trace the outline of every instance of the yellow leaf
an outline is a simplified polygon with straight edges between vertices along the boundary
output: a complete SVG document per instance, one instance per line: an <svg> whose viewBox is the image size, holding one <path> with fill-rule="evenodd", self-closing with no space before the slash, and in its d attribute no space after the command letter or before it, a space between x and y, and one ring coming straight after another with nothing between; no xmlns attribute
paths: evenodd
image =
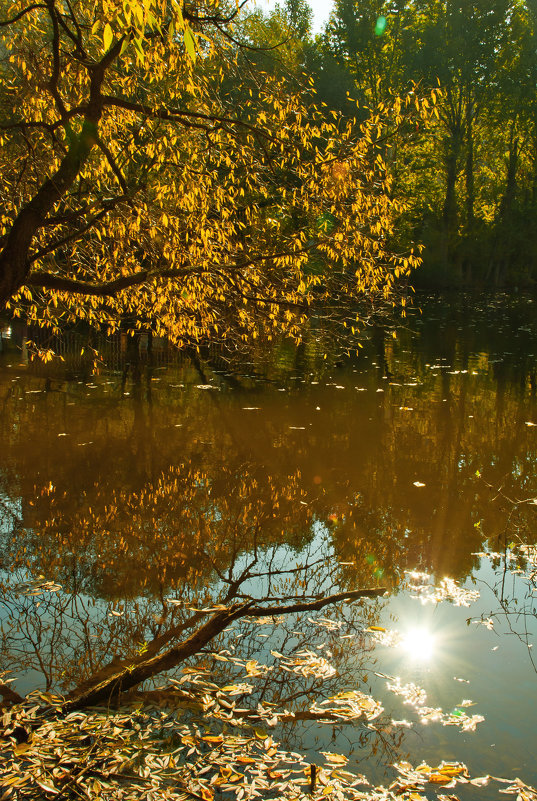
<svg viewBox="0 0 537 801"><path fill-rule="evenodd" d="M195 41L192 33L189 27L185 26L184 33L184 38L185 48L188 55L193 62L196 58Z"/></svg>
<svg viewBox="0 0 537 801"><path fill-rule="evenodd" d="M113 33L110 25L107 23L105 26L103 34L103 38L104 50L108 51L112 42L113 38Z"/></svg>
<svg viewBox="0 0 537 801"><path fill-rule="evenodd" d="M432 774L428 777L428 781L432 783L436 783L440 784L449 783L452 779L452 777L444 774L438 773L430 773Z"/></svg>
<svg viewBox="0 0 537 801"><path fill-rule="evenodd" d="M347 763L347 757L339 754L331 753L325 753L326 758L330 763L343 765Z"/></svg>

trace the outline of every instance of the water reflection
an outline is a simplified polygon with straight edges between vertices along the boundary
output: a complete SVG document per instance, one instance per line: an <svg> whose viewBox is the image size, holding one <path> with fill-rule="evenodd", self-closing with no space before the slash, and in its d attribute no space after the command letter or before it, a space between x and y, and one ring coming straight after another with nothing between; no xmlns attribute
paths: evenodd
<svg viewBox="0 0 537 801"><path fill-rule="evenodd" d="M537 346L526 326L529 305L519 308L516 327L507 314L486 326L474 307L470 316L452 307L436 307L435 315L415 320L394 340L379 329L361 356L342 363L323 359L312 337L296 352L282 346L263 361L232 374L207 355L195 364L119 374L106 372L74 382L18 366L8 352L0 378L0 469L1 657L29 687L57 688L66 693L81 680L122 660L160 651L216 604L294 597L307 599L364 586L404 587L409 569L459 581L443 588L443 598L456 605L455 587L479 572L486 547L497 553L487 580L495 590L496 613L514 622L524 597L526 622L533 617L533 586L510 588L506 554L511 545L535 543L535 504L517 502L537 495L536 431L535 384L531 354ZM342 630L340 609L312 622L297 619L237 622L193 661L229 685L255 680L255 703L308 705L313 695L374 688L377 654L369 628L399 627L407 645L393 653L394 675L404 660L414 682L421 676L448 712L462 701L445 684L472 675L472 662L453 633L453 619L421 623L404 633L404 621L418 619L400 600L408 595L408 586L386 606L399 621L386 620L386 608L368 603L352 609ZM409 733L389 722L406 718L408 710L398 709L382 718L375 730L361 728L345 735L358 761L378 748L384 764L404 755ZM299 655L306 648L337 667L337 674L330 677L271 670L278 660L271 652ZM491 607L453 607L457 626L477 641L490 631L465 619L490 618ZM304 742L344 736L304 730ZM518 552L518 566L534 552Z"/></svg>
<svg viewBox="0 0 537 801"><path fill-rule="evenodd" d="M412 660L419 662L427 662L431 660L435 653L436 641L436 637L430 630L423 628L411 628L404 632L401 643L401 647Z"/></svg>

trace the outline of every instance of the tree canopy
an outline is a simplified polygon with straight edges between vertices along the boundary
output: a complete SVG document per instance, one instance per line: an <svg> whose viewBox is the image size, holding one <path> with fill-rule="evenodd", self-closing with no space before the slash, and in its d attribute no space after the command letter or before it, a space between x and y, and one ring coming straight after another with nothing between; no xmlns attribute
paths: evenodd
<svg viewBox="0 0 537 801"><path fill-rule="evenodd" d="M309 310L354 301L365 293L385 295L418 261L416 253L394 254L387 244L401 208L384 161L387 138L396 136L405 123L405 109L425 115L427 103L413 95L373 111L361 125L315 106L312 88L307 81L293 90L280 76L250 68L240 27L242 8L215 0L191 4L154 0L141 3L104 0L92 6L72 0L31 3L3 3L0 35L2 40L1 163L3 201L0 246L0 299L13 313L45 326L80 320L115 331L119 324L151 329L181 344L209 337L223 339L232 330L240 340L281 331L297 336Z"/></svg>

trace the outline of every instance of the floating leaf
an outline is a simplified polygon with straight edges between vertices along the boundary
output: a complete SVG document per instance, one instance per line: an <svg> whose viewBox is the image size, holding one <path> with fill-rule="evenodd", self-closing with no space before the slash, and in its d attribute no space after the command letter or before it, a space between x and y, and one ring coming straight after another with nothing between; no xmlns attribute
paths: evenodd
<svg viewBox="0 0 537 801"><path fill-rule="evenodd" d="M340 754L328 752L320 752L325 756L326 760L332 764L344 765L348 762L348 758L345 756Z"/></svg>
<svg viewBox="0 0 537 801"><path fill-rule="evenodd" d="M42 781L38 779L35 779L36 783L43 789L47 792L54 794L59 794L60 791L51 783L53 782L48 782Z"/></svg>

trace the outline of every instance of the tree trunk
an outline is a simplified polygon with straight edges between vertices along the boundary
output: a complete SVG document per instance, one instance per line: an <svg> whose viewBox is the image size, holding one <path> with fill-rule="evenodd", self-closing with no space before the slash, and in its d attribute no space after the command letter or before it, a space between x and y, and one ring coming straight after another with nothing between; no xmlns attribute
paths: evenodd
<svg viewBox="0 0 537 801"><path fill-rule="evenodd" d="M443 210L443 256L444 266L447 270L453 266L455 247L458 225L458 212L456 192L456 184L458 172L458 166L461 144L460 131L453 130L447 142L444 159L446 182L446 189ZM456 269L456 277L460 279L460 265Z"/></svg>
<svg viewBox="0 0 537 801"><path fill-rule="evenodd" d="M468 100L466 111L466 132L467 142L465 172L466 198L466 227L467 233L471 233L474 226L475 184L474 179L474 145L473 122L474 106L473 101Z"/></svg>
<svg viewBox="0 0 537 801"><path fill-rule="evenodd" d="M5 244L0 254L0 311L4 309L8 301L24 284L31 268L29 253L33 239L43 225L49 212L64 195L72 185L88 157L95 142L95 133L100 115L100 109L94 122L86 121L78 138L73 142L55 174L51 177L46 179L30 202L22 208L12 225Z"/></svg>

